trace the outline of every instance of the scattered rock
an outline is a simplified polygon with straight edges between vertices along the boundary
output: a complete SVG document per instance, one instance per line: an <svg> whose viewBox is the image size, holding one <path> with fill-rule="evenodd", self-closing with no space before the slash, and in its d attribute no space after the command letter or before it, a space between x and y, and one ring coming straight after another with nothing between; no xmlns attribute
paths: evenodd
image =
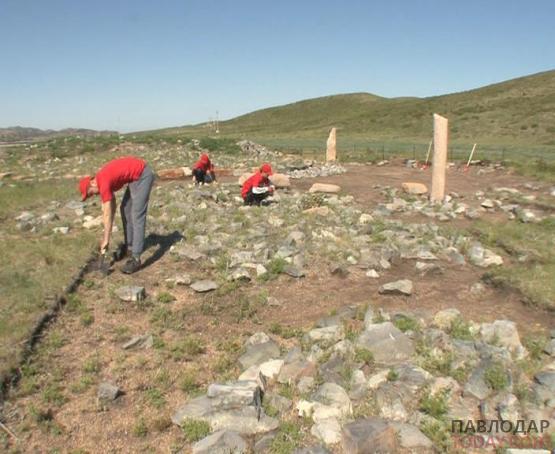
<svg viewBox="0 0 555 454"><path fill-rule="evenodd" d="M390 322L367 325L365 329L356 340L356 344L361 347L366 348L372 352L375 360L381 363L391 364L409 359L414 353L414 347L410 339Z"/></svg>
<svg viewBox="0 0 555 454"><path fill-rule="evenodd" d="M153 345L153 335L142 335L136 336L124 344L123 343L122 348L126 350L130 349L141 348L151 348Z"/></svg>
<svg viewBox="0 0 555 454"><path fill-rule="evenodd" d="M249 452L247 443L245 441L238 433L227 430L220 430L195 443L192 448L192 453L195 454L245 454Z"/></svg>
<svg viewBox="0 0 555 454"><path fill-rule="evenodd" d="M428 191L427 186L421 183L409 182L404 182L403 184L402 182L402 187L403 191L409 194L416 195L422 195L427 193Z"/></svg>
<svg viewBox="0 0 555 454"><path fill-rule="evenodd" d="M369 418L355 421L344 426L342 432L342 444L343 452L351 454L362 454L384 452L398 452L398 447L395 428L385 420L377 418Z"/></svg>
<svg viewBox="0 0 555 454"><path fill-rule="evenodd" d="M218 284L215 282L211 280L202 280L194 282L190 287L194 290L194 291L199 293L203 293L215 290L218 288Z"/></svg>
<svg viewBox="0 0 555 454"><path fill-rule="evenodd" d="M340 192L341 188L340 186L332 184L316 183L314 184L313 184L309 190L310 193L315 193L319 192L324 193L336 194Z"/></svg>
<svg viewBox="0 0 555 454"><path fill-rule="evenodd" d="M242 368L246 369L254 365L259 365L271 359L278 359L281 353L279 346L272 340L266 342L252 345L249 345L245 353L239 357L238 361Z"/></svg>
<svg viewBox="0 0 555 454"><path fill-rule="evenodd" d="M379 294L400 294L410 296L413 290L413 285L412 281L407 279L403 279L398 281L387 283L383 285L379 288Z"/></svg>
<svg viewBox="0 0 555 454"><path fill-rule="evenodd" d="M461 317L461 314L459 310L453 308L449 308L436 313L433 320L433 324L440 329L445 331L450 329L454 321Z"/></svg>
<svg viewBox="0 0 555 454"><path fill-rule="evenodd" d="M102 402L110 402L115 400L121 393L120 388L108 382L103 382L98 386L97 393L97 398Z"/></svg>
<svg viewBox="0 0 555 454"><path fill-rule="evenodd" d="M122 301L131 302L135 302L144 300L146 296L145 289L144 287L136 286L124 286L117 289L115 293Z"/></svg>

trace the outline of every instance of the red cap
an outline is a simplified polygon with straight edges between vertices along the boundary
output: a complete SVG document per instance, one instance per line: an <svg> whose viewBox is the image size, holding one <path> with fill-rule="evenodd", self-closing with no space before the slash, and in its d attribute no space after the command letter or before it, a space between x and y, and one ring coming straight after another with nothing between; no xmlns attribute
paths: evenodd
<svg viewBox="0 0 555 454"><path fill-rule="evenodd" d="M263 172L269 174L267 175L271 175L273 174L272 169L270 165L271 164L265 163L260 167L260 172Z"/></svg>
<svg viewBox="0 0 555 454"><path fill-rule="evenodd" d="M81 192L82 196L82 201L86 200L88 196L88 189L90 185L91 177L89 176L85 176L80 180L79 185L79 191Z"/></svg>

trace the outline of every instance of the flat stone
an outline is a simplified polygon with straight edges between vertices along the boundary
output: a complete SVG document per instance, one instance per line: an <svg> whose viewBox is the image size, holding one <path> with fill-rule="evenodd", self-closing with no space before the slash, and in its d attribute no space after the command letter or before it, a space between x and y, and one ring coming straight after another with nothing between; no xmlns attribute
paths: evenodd
<svg viewBox="0 0 555 454"><path fill-rule="evenodd" d="M403 191L409 194L416 195L422 195L427 193L428 189L425 184L413 182L404 182L403 184L402 182L402 187Z"/></svg>
<svg viewBox="0 0 555 454"><path fill-rule="evenodd" d="M92 229L100 226L104 223L103 222L102 216L98 216L98 217L88 220L83 223L83 227L87 229Z"/></svg>
<svg viewBox="0 0 555 454"><path fill-rule="evenodd" d="M265 401L271 406L276 409L281 413L285 413L292 408L293 402L289 399L283 396L277 394L265 395Z"/></svg>
<svg viewBox="0 0 555 454"><path fill-rule="evenodd" d="M470 377L465 385L464 390L464 397L469 396L474 397L481 400L486 399L490 395L492 391L487 384L485 380L485 372L487 368L487 364L481 363L472 373Z"/></svg>
<svg viewBox="0 0 555 454"><path fill-rule="evenodd" d="M331 445L341 442L341 427L338 420L335 418L329 418L327 419L319 420L312 426L311 430L311 434L316 438L323 442L327 445Z"/></svg>
<svg viewBox="0 0 555 454"><path fill-rule="evenodd" d="M303 448L295 450L292 454L333 454L328 449L323 446L311 446L309 447Z"/></svg>
<svg viewBox="0 0 555 454"><path fill-rule="evenodd" d="M305 276L305 275L304 271L300 269L293 265L286 265L284 269L284 273L294 278L301 278Z"/></svg>
<svg viewBox="0 0 555 454"><path fill-rule="evenodd" d="M203 293L215 290L218 288L218 284L215 282L211 280L201 280L194 282L190 287L195 291L199 293Z"/></svg>
<svg viewBox="0 0 555 454"><path fill-rule="evenodd" d="M379 288L379 294L400 294L408 296L412 294L413 288L413 282L407 279L403 279L398 281L387 283L383 285Z"/></svg>
<svg viewBox="0 0 555 454"><path fill-rule="evenodd" d="M249 337L249 338L245 343L245 347L253 346L254 345L263 344L270 341L271 340L269 336L265 333L263 332L258 332Z"/></svg>
<svg viewBox="0 0 555 454"><path fill-rule="evenodd" d="M58 233L64 235L68 234L70 229L66 226L62 226L60 227L56 227L52 229L54 233Z"/></svg>
<svg viewBox="0 0 555 454"><path fill-rule="evenodd" d="M324 193L328 193L335 194L340 192L341 191L341 187L333 184L315 183L316 184L313 184L309 190L310 193L315 193L319 192Z"/></svg>
<svg viewBox="0 0 555 454"><path fill-rule="evenodd" d="M254 365L259 365L271 359L277 359L281 354L279 346L272 340L260 344L250 345L245 353L239 357L238 361L242 368L246 369Z"/></svg>
<svg viewBox="0 0 555 454"><path fill-rule="evenodd" d="M97 393L97 398L101 401L106 401L104 402L113 401L121 394L120 388L108 382L103 382L98 386Z"/></svg>
<svg viewBox="0 0 555 454"><path fill-rule="evenodd" d="M468 254L470 262L475 265L481 267L486 268L491 266L495 266L502 265L503 261L502 257L496 254L492 251L484 248L478 244L474 244L469 250Z"/></svg>
<svg viewBox="0 0 555 454"><path fill-rule="evenodd" d="M535 376L535 380L539 383L545 386L555 393L555 371L544 371L537 373Z"/></svg>
<svg viewBox="0 0 555 454"><path fill-rule="evenodd" d="M115 291L116 295L123 301L130 302L135 302L144 300L146 296L145 289L144 287L136 286L124 286L119 288Z"/></svg>
<svg viewBox="0 0 555 454"><path fill-rule="evenodd" d="M385 323L367 325L365 330L359 336L355 344L371 351L376 361L382 363L395 363L407 360L414 355L414 347L412 341L403 333L390 322L383 322Z"/></svg>
<svg viewBox="0 0 555 454"><path fill-rule="evenodd" d="M205 255L192 246L186 244L182 244L172 248L171 252L174 254L192 261L196 261L201 259L205 257Z"/></svg>
<svg viewBox="0 0 555 454"><path fill-rule="evenodd" d="M226 409L237 408L252 404L256 390L259 386L256 381L236 381L223 384L214 383L208 386L207 397L212 398L212 405L220 409Z"/></svg>
<svg viewBox="0 0 555 454"><path fill-rule="evenodd" d="M397 432L399 439L400 444L402 448L409 449L419 449L417 448L431 449L433 446L433 442L416 427L412 425L404 423L397 422L393 422L392 425Z"/></svg>
<svg viewBox="0 0 555 454"><path fill-rule="evenodd" d="M485 323L481 325L480 331L481 335L485 342L491 343L491 342L495 341L496 345L507 348L512 353L518 355L520 360L523 356L523 347L520 341L519 334L515 323L508 320L497 320L492 323Z"/></svg>
<svg viewBox="0 0 555 454"><path fill-rule="evenodd" d="M286 362L283 366L278 377L277 381L282 384L293 384L297 382L300 378L313 375L315 371L315 364L312 362L304 358L303 358L290 362Z"/></svg>
<svg viewBox="0 0 555 454"><path fill-rule="evenodd" d="M245 441L238 433L227 430L220 430L195 443L192 448L192 453L195 454L245 454L249 452L247 443Z"/></svg>
<svg viewBox="0 0 555 454"><path fill-rule="evenodd" d="M349 416L352 412L352 403L345 389L334 383L323 383L313 397L314 400L326 406L330 406L339 411L339 414L344 417Z"/></svg>
<svg viewBox="0 0 555 454"><path fill-rule="evenodd" d="M320 328L314 329L306 334L306 340L310 342L322 343L330 345L339 341L343 339L345 335L342 325L336 325Z"/></svg>
<svg viewBox="0 0 555 454"><path fill-rule="evenodd" d="M545 348L544 347L544 352L551 356L555 356L555 339L551 339L547 344Z"/></svg>
<svg viewBox="0 0 555 454"><path fill-rule="evenodd" d="M250 281L251 279L249 271L244 268L237 268L239 269L233 271L228 277L228 280L233 281Z"/></svg>
<svg viewBox="0 0 555 454"><path fill-rule="evenodd" d="M342 439L341 444L343 452L351 454L386 453L398 452L398 444L396 438L396 432L394 428L390 423L383 419L377 418L368 418L355 421L344 426L342 432Z"/></svg>
<svg viewBox="0 0 555 454"><path fill-rule="evenodd" d="M151 348L153 344L153 335L141 335L135 336L129 341L122 345L122 348L126 350L130 349L141 348Z"/></svg>

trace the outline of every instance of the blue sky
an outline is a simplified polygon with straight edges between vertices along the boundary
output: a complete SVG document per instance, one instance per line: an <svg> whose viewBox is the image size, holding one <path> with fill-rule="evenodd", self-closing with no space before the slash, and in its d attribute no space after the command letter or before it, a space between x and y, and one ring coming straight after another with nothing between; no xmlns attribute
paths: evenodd
<svg viewBox="0 0 555 454"><path fill-rule="evenodd" d="M130 131L204 122L218 111L220 118L229 118L261 108L324 95L354 92L368 92L384 96L428 96L460 91L555 68L555 0L469 0L461 1L411 0L367 1L304 0L161 0L157 1L135 0L0 0L0 127L20 125L47 128L81 127Z"/></svg>

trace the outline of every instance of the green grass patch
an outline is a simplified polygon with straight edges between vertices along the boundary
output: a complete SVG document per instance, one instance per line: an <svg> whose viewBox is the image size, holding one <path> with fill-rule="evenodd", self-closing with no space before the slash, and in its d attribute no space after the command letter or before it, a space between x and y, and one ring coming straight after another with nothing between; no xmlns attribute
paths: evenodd
<svg viewBox="0 0 555 454"><path fill-rule="evenodd" d="M208 422L199 420L191 419L185 419L181 425L183 434L185 438L188 442L193 443L202 439L209 435L211 430L210 424Z"/></svg>

